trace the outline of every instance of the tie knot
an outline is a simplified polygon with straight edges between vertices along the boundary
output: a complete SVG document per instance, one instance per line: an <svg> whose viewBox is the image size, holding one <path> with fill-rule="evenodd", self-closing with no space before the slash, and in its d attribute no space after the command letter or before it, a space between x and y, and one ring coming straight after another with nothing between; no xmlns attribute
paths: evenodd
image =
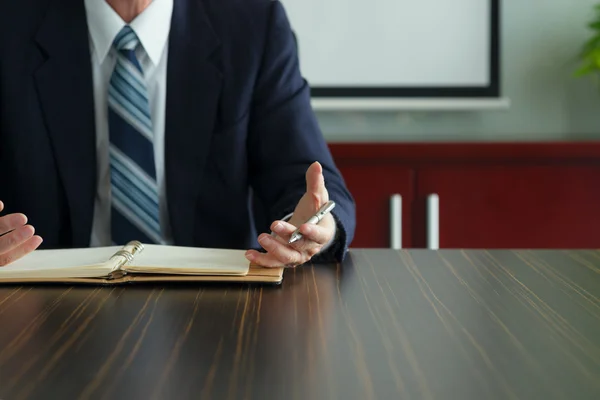
<svg viewBox="0 0 600 400"><path fill-rule="evenodd" d="M113 44L115 48L119 51L124 50L134 50L137 46L139 44L139 40L137 36L133 30L130 26L126 25L121 30L114 39Z"/></svg>

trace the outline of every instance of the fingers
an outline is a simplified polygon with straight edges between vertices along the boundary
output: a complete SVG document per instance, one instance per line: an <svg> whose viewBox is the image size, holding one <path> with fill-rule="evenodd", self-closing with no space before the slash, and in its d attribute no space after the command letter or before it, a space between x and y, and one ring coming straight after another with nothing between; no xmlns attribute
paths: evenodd
<svg viewBox="0 0 600 400"><path fill-rule="evenodd" d="M306 261L306 257L297 250L271 236L266 234L261 234L258 239L260 245L271 255L280 262L279 265L284 265L288 266L301 264Z"/></svg>
<svg viewBox="0 0 600 400"><path fill-rule="evenodd" d="M292 234L296 229L297 228L293 225L285 221L274 221L271 226L271 230L281 237L287 241Z"/></svg>
<svg viewBox="0 0 600 400"><path fill-rule="evenodd" d="M281 267L285 265L281 261L277 259L272 255L268 253L261 253L255 250L248 250L246 254L246 258L253 263L260 266L268 268L272 268Z"/></svg>
<svg viewBox="0 0 600 400"><path fill-rule="evenodd" d="M15 261L32 252L39 247L42 242L42 238L36 235L31 237L27 240L12 250L6 253L0 254L0 267L5 266Z"/></svg>
<svg viewBox="0 0 600 400"><path fill-rule="evenodd" d="M0 217L0 235L2 235L26 224L27 222L27 217L23 214L17 213L15 214L11 214Z"/></svg>
<svg viewBox="0 0 600 400"><path fill-rule="evenodd" d="M260 235L258 239L261 246L265 249L267 253L262 253L255 250L248 250L246 253L246 258L253 263L266 267L292 267L306 263L321 250L322 245L311 240L307 237L300 240L292 244L286 243L289 237L295 230L294 226L279 220L281 226L277 229L281 232L281 236L277 238L270 235L264 234ZM311 234L316 234L312 231Z"/></svg>
<svg viewBox="0 0 600 400"><path fill-rule="evenodd" d="M300 226L300 233L304 236L299 240L290 245L301 251L315 246L315 244L321 246L326 244L330 240L331 236L330 228L313 224L304 224ZM270 229L287 242L291 236L296 230L295 226L284 221L275 221Z"/></svg>
<svg viewBox="0 0 600 400"><path fill-rule="evenodd" d="M42 237L35 235L34 237L35 229L30 225L26 225L28 220L25 214L15 213L2 216L0 216L0 266L4 266L9 264L38 248L42 242ZM4 210L4 205L0 200L0 212Z"/></svg>
<svg viewBox="0 0 600 400"><path fill-rule="evenodd" d="M15 228L15 229L0 237L0 256L11 251L22 244L26 241L33 237L35 230L31 225L26 225Z"/></svg>
<svg viewBox="0 0 600 400"><path fill-rule="evenodd" d="M305 241L313 242L318 244L322 246L326 244L331 238L331 230L330 228L314 224L304 224L300 226L300 233L302 234Z"/></svg>

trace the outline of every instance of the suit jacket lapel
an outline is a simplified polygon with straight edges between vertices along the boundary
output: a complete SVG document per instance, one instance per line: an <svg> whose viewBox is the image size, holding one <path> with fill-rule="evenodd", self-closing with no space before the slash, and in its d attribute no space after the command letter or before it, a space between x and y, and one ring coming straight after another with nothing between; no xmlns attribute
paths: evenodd
<svg viewBox="0 0 600 400"><path fill-rule="evenodd" d="M219 40L213 31L200 1L175 1L169 40L167 82L165 141L165 164L168 206L173 237L176 243L182 245L194 245L194 213L200 190L202 173L208 153L220 96L222 75L217 65Z"/></svg>
<svg viewBox="0 0 600 400"><path fill-rule="evenodd" d="M83 1L64 0L52 2L44 20L36 36L36 41L46 57L45 61L35 73L34 78L45 120L50 136L60 177L64 186L70 212L72 240L72 246L88 246L90 238L96 182L96 168L95 129L93 91L87 23Z"/></svg>

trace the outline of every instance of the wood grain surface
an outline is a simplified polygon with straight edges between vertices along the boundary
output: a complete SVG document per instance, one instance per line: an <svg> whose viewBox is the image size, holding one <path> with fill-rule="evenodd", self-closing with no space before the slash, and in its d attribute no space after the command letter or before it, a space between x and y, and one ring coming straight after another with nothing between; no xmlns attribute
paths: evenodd
<svg viewBox="0 0 600 400"><path fill-rule="evenodd" d="M0 287L0 399L310 399L600 399L600 251L560 251L358 250L352 250L345 264L308 266L286 271L283 286L159 285L109 287L8 286Z"/></svg>

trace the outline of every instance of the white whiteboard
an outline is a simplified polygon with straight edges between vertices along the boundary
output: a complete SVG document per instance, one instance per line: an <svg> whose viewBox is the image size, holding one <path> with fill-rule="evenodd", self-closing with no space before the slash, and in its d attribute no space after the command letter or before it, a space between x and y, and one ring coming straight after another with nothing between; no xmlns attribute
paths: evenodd
<svg viewBox="0 0 600 400"><path fill-rule="evenodd" d="M297 38L301 72L312 87L397 87L440 88L463 87L483 87L492 84L490 73L491 22L492 0L281 0Z"/></svg>

